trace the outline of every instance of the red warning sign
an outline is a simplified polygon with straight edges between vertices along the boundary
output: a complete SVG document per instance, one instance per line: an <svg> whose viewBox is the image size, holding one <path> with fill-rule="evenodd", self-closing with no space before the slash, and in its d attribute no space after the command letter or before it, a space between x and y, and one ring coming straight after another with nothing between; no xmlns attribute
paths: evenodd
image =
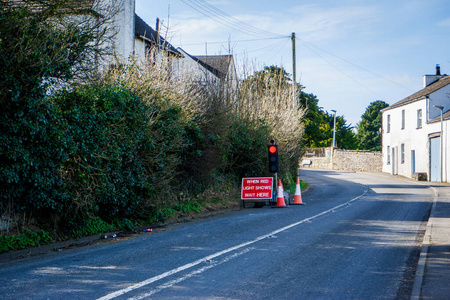
<svg viewBox="0 0 450 300"><path fill-rule="evenodd" d="M245 200L272 199L273 183L273 177L258 177L256 178L242 178L241 200Z"/></svg>

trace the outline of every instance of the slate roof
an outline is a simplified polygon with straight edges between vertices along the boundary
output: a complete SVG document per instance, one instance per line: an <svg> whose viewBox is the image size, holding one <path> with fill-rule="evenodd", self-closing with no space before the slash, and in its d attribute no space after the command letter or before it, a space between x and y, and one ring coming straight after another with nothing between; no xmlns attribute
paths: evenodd
<svg viewBox="0 0 450 300"><path fill-rule="evenodd" d="M450 119L450 110L444 113L443 114L443 120L447 120ZM440 122L440 113L439 116L433 119L429 120L430 123Z"/></svg>
<svg viewBox="0 0 450 300"><path fill-rule="evenodd" d="M232 55L212 55L210 56L196 56L196 58L200 64L211 72L220 79L225 79L228 73L231 61L232 61Z"/></svg>
<svg viewBox="0 0 450 300"><path fill-rule="evenodd" d="M423 99L432 93L450 84L450 76L446 76L442 78L441 78L433 83L413 94L407 97L400 101L395 103L384 109L381 111L385 111L398 107L411 103L415 102L419 100Z"/></svg>
<svg viewBox="0 0 450 300"><path fill-rule="evenodd" d="M135 34L138 38L146 40L156 45L156 31L151 27L141 18L136 14L135 15ZM177 56L182 56L182 54L162 37L160 35L159 42L161 49L166 49L171 53Z"/></svg>
<svg viewBox="0 0 450 300"><path fill-rule="evenodd" d="M228 73L231 62L233 58L232 55L219 55L197 56L191 55L182 49L180 48L176 48L181 52L195 61L207 70L213 74L220 79L225 79Z"/></svg>

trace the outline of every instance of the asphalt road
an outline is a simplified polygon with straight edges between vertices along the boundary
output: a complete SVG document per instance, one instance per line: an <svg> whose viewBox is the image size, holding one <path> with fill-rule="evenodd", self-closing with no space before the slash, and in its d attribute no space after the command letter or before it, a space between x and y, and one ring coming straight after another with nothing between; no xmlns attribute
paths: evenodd
<svg viewBox="0 0 450 300"><path fill-rule="evenodd" d="M423 235L433 196L433 190L426 186L392 177L365 173L301 170L301 178L310 184L310 190L302 195L306 205L275 209L269 207L249 208L229 214L173 226L164 231L147 234L131 240L115 243L94 245L6 263L0 265L0 299L262 299L409 299Z"/></svg>

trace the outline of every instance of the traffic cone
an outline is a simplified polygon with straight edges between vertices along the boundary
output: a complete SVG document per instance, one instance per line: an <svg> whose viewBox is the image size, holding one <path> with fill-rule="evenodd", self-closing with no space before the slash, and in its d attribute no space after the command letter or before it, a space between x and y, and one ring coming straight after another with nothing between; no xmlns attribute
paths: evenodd
<svg viewBox="0 0 450 300"><path fill-rule="evenodd" d="M304 203L302 201L301 190L298 176L297 179L296 188L294 196L294 200L293 204L296 205L304 205Z"/></svg>
<svg viewBox="0 0 450 300"><path fill-rule="evenodd" d="M283 191L283 187L280 179L278 185L277 198L277 202L275 207L287 207L285 203Z"/></svg>

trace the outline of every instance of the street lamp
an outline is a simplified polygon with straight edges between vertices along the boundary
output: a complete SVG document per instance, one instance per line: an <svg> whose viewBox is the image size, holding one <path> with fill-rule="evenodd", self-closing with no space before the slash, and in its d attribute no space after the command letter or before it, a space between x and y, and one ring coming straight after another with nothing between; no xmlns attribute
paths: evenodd
<svg viewBox="0 0 450 300"><path fill-rule="evenodd" d="M440 139L440 152L441 170L441 182L443 182L443 111L444 107L442 106L433 105L434 107L439 109L440 111L441 122Z"/></svg>
<svg viewBox="0 0 450 300"><path fill-rule="evenodd" d="M336 147L336 142L335 138L336 130L336 112L338 111L334 110L330 110L334 113L334 121L333 136L333 148Z"/></svg>

